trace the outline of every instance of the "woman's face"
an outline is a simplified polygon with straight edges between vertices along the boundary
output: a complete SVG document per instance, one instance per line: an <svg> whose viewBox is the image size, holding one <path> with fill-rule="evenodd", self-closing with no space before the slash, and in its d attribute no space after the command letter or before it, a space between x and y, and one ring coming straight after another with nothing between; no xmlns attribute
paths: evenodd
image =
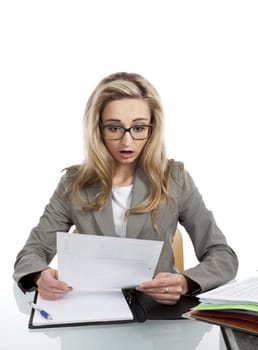
<svg viewBox="0 0 258 350"><path fill-rule="evenodd" d="M140 155L148 139L148 131L151 132L151 128L146 127L150 125L151 117L150 110L148 104L142 99L126 99L117 100L109 102L105 107L102 113L101 119L102 123L102 132L104 143L112 156L118 165L134 164ZM134 139L128 131L123 136L123 130L119 127L129 128L134 127L131 131L134 137L138 138L140 139ZM117 138L121 137L121 139L110 139L108 138Z"/></svg>

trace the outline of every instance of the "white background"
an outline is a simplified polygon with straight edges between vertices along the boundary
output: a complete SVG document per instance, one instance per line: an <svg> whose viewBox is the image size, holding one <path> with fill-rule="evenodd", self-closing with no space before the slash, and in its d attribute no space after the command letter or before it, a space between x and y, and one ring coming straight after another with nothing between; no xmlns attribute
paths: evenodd
<svg viewBox="0 0 258 350"><path fill-rule="evenodd" d="M167 149L169 156L184 162L194 179L207 205L213 212L228 241L238 254L242 272L258 268L257 247L257 205L258 191L257 142L258 50L258 1L217 0L189 1L118 0L68 1L7 0L0 2L0 54L1 178L2 256L5 260L1 264L2 275L10 282L15 256L26 240L32 227L36 225L59 179L61 169L80 162L83 158L81 124L86 102L89 95L100 79L109 74L118 71L138 72L152 82L161 95L166 115ZM184 232L186 268L196 262L187 237Z"/></svg>
<svg viewBox="0 0 258 350"><path fill-rule="evenodd" d="M37 333L32 334L26 329L30 310L27 302L12 282L13 265L16 255L25 242L32 227L36 224L56 186L62 169L83 159L81 123L86 102L94 87L104 76L117 71L139 72L155 85L162 98L166 115L167 149L169 156L184 162L204 197L207 207L213 211L219 225L239 257L241 273L247 274L258 268L257 245L257 216L258 180L257 150L258 146L256 121L258 114L257 98L258 94L258 4L256 0L177 0L95 0L89 1L69 0L0 0L0 106L1 128L0 141L1 163L1 247L0 260L1 284L2 342L8 350L19 348L22 343L26 349L44 348L69 348L69 338L72 344L80 341L79 330L63 332L69 337L63 343L61 332ZM185 267L192 266L196 261L187 235L184 231ZM218 349L215 340L204 349ZM82 345L88 342L89 329L83 339Z"/></svg>

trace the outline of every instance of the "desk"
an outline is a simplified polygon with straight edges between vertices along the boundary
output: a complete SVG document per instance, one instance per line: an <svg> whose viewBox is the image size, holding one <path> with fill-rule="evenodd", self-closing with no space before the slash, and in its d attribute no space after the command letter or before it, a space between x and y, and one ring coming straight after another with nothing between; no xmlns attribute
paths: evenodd
<svg viewBox="0 0 258 350"><path fill-rule="evenodd" d="M258 348L258 336L253 335L238 331L227 328L223 328L222 330L224 337L226 343L229 350L257 350Z"/></svg>
<svg viewBox="0 0 258 350"><path fill-rule="evenodd" d="M155 350L170 349L177 350L181 349L188 350L227 350L219 327L196 321L188 320L162 321L147 321L143 323L133 323L113 325L106 325L75 327L70 327L39 330L28 330L28 324L30 309L28 302L32 297L32 292L24 295L13 282L11 297L9 300L9 305L1 306L9 310L5 322L2 342L6 342L5 350L13 350L21 348L37 350L69 350L73 349L80 350L84 349L95 350L105 349L120 350Z"/></svg>

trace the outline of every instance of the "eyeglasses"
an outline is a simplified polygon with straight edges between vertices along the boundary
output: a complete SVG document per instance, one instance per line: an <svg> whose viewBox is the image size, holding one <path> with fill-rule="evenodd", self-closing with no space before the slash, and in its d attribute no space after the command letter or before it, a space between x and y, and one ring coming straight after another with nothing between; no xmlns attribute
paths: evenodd
<svg viewBox="0 0 258 350"><path fill-rule="evenodd" d="M122 127L122 126L113 125L109 124L111 125L100 125L100 127L102 131L102 135L104 139L113 140L118 140L122 139L126 132L130 132L129 133L134 140L144 140L149 138L151 134L152 130L152 125L136 125L129 128Z"/></svg>

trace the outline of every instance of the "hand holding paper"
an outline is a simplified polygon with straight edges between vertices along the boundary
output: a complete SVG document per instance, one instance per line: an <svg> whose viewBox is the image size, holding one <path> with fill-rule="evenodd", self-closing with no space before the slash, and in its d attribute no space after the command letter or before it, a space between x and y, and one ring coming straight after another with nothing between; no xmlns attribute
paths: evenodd
<svg viewBox="0 0 258 350"><path fill-rule="evenodd" d="M38 291L43 298L49 300L55 300L59 299L63 297L68 293L72 291L72 287L70 287L62 281L58 279L58 274L56 270L50 268L41 272L40 277L37 281Z"/></svg>

